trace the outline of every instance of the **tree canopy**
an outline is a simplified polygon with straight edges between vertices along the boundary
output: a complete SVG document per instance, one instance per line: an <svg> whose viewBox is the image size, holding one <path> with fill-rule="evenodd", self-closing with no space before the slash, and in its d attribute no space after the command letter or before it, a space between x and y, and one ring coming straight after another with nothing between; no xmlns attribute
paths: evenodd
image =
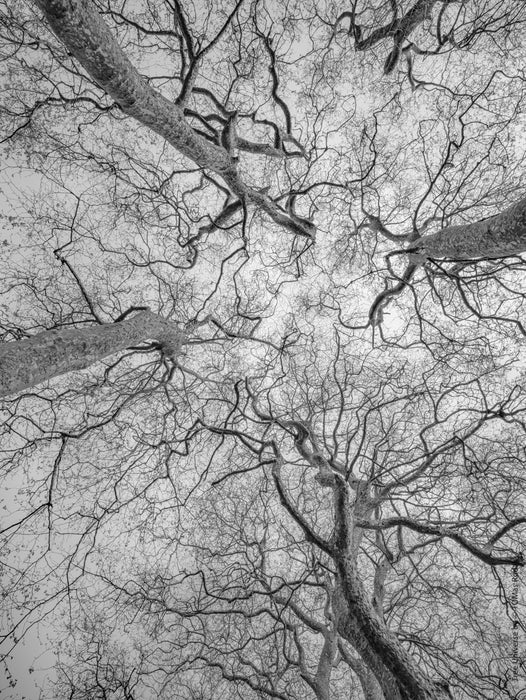
<svg viewBox="0 0 526 700"><path fill-rule="evenodd" d="M0 0L2 193L0 264L0 467L4 496L0 546L3 601L0 646L10 696L89 700L217 700L224 698L300 700L481 700L526 698L524 590L526 418L524 382L526 235L525 5L511 0L156 0L38 0L16 3Z"/></svg>

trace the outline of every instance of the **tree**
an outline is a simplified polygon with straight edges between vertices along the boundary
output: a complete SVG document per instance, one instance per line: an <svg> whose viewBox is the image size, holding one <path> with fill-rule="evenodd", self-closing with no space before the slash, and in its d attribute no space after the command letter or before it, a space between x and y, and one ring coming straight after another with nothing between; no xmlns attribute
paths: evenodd
<svg viewBox="0 0 526 700"><path fill-rule="evenodd" d="M368 700L519 697L518 656L511 671L512 624L493 620L505 608L515 624L523 603L504 572L523 567L524 505L521 446L526 406L521 385L524 226L520 132L525 83L513 64L524 58L519 38L526 15L510 3L477 2L353 3L352 11L331 3L123 3L81 0L38 0L34 6L3 8L5 65L4 113L6 161L20 181L11 186L3 264L4 343L0 348L5 482L19 491L6 519L7 654L32 624L49 625L60 636L58 693L65 697L173 697L224 697L239 690L246 697L348 697L350 690ZM20 180L23 167L34 175Z"/></svg>

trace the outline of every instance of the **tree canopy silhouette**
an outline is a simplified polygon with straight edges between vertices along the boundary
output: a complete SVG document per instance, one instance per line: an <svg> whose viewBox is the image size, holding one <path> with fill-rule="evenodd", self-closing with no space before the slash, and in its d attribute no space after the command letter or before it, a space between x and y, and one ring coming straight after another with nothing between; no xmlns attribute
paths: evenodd
<svg viewBox="0 0 526 700"><path fill-rule="evenodd" d="M194 1L35 0L24 4L1 2L3 236L0 290L0 466L5 494L1 549L4 627L0 647L9 685L27 696L32 682L46 698L234 698L417 700L520 698L525 691L523 556L526 528L524 461L526 402L524 390L526 207L524 187L526 89L523 72L526 8L512 0ZM50 672L37 660L48 649ZM36 648L24 662L23 643Z"/></svg>

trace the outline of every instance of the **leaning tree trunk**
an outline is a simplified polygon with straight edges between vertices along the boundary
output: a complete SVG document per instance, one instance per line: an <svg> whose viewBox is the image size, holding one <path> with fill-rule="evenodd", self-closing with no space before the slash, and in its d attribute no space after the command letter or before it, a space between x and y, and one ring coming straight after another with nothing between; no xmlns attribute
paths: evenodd
<svg viewBox="0 0 526 700"><path fill-rule="evenodd" d="M264 193L247 185L238 173L236 162L229 150L208 140L196 132L186 119L183 106L167 98L155 89L139 74L115 39L92 1L85 0L32 0L42 11L52 30L91 77L121 108L125 113L161 136L176 149L201 167L208 168L221 176L241 201L251 202L259 207L277 223L287 228L293 233L311 239L316 231L313 224L284 210Z"/></svg>
<svg viewBox="0 0 526 700"><path fill-rule="evenodd" d="M358 654L364 666L372 675L376 682L375 684L369 683L370 687L369 697L375 697L375 700L403 700L397 679L372 649L361 628L357 623L355 617L351 614L342 583L340 581L335 596L334 607L337 619L338 631L341 637L348 641ZM364 674L359 674L361 682ZM374 688L375 694L371 694Z"/></svg>
<svg viewBox="0 0 526 700"><path fill-rule="evenodd" d="M444 228L436 233L424 236L415 243L416 253L415 257L420 259L431 258L471 259L476 258L495 258L518 254L526 252L526 197L501 213L475 223L451 226Z"/></svg>
<svg viewBox="0 0 526 700"><path fill-rule="evenodd" d="M173 356L177 353L183 341L183 333L175 323L146 310L120 322L103 324L78 329L74 328L51 330L42 332L28 339L0 344L0 396L5 396L31 387L57 376L76 370L84 369L96 362L136 344L150 339L158 341L166 354Z"/></svg>
<svg viewBox="0 0 526 700"><path fill-rule="evenodd" d="M341 597L345 602L345 612L339 616L338 632L351 643L374 674L386 700L451 700L452 696L446 686L427 677L389 629L382 623L368 602L361 583L356 576L354 563L340 561L338 568L340 577Z"/></svg>
<svg viewBox="0 0 526 700"><path fill-rule="evenodd" d="M128 114L169 141L177 150L201 166L210 168L221 175L233 168L233 161L227 150L210 142L196 133L187 122L182 107L165 97L149 85L132 64L116 41L94 3L83 0L34 0L35 4L40 7L53 31L99 86Z"/></svg>
<svg viewBox="0 0 526 700"><path fill-rule="evenodd" d="M335 502L336 534L334 558L337 569L337 578L340 595L340 609L338 613L338 627L340 634L355 647L374 674L381 688L386 700L451 700L452 697L447 687L440 682L429 678L422 670L370 604L357 571L353 542L355 536L353 499L347 484L340 476L334 481Z"/></svg>

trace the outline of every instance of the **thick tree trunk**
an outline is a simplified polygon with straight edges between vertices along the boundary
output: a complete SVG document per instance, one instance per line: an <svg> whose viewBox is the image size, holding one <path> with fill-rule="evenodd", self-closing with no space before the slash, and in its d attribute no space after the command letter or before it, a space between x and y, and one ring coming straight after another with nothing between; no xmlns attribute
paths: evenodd
<svg viewBox="0 0 526 700"><path fill-rule="evenodd" d="M315 234L315 227L309 221L290 215L265 194L246 185L238 174L235 160L227 149L213 143L195 132L186 119L182 106L168 99L149 85L132 64L114 38L111 32L93 3L86 0L32 0L43 12L53 31L92 78L126 113L148 128L156 132L181 153L203 168L208 168L221 176L241 201L249 201L260 207L277 223L286 227L295 234L310 238Z"/></svg>
<svg viewBox="0 0 526 700"><path fill-rule="evenodd" d="M45 331L28 339L0 344L0 396L5 396L31 387L57 376L76 370L84 369L96 362L136 344L149 339L158 341L166 354L176 355L182 343L183 333L174 322L165 319L149 311L142 311L131 318L115 323L102 324L79 329L62 329Z"/></svg>
<svg viewBox="0 0 526 700"><path fill-rule="evenodd" d="M352 643L375 675L386 699L391 700L451 700L451 693L439 682L429 679L391 631L380 618L369 601L357 572L356 560L353 544L355 537L353 498L345 481L339 476L335 484L336 537L334 558L337 567L339 588L346 607L340 606L338 617L339 633Z"/></svg>
<svg viewBox="0 0 526 700"><path fill-rule="evenodd" d="M338 631L342 638L346 639L356 651L364 662L364 666L371 672L376 682L366 684L372 697L381 698L381 700L402 700L402 696L396 679L380 658L375 654L354 617L350 612L342 586L340 585L339 589L335 596L335 610L337 614L338 626ZM363 688L364 684L362 679L363 673L359 676ZM372 694L374 689L376 695Z"/></svg>
<svg viewBox="0 0 526 700"><path fill-rule="evenodd" d="M449 226L433 234L423 237L415 243L417 258L450 258L455 259L496 258L519 254L526 251L526 198L501 213L478 222L463 225Z"/></svg>
<svg viewBox="0 0 526 700"><path fill-rule="evenodd" d="M338 628L341 635L353 645L372 671L387 700L451 700L452 697L447 688L425 676L414 660L388 628L381 622L368 602L361 583L354 572L354 563L349 571L344 561L338 566L341 578L341 594L346 604L346 614L340 615Z"/></svg>
<svg viewBox="0 0 526 700"><path fill-rule="evenodd" d="M131 63L115 40L111 32L93 3L85 0L35 0L35 4L40 7L53 31L101 88L128 114L161 135L185 155L203 167L208 167L221 174L233 167L232 159L226 150L209 142L195 133L186 120L182 108L152 88Z"/></svg>

